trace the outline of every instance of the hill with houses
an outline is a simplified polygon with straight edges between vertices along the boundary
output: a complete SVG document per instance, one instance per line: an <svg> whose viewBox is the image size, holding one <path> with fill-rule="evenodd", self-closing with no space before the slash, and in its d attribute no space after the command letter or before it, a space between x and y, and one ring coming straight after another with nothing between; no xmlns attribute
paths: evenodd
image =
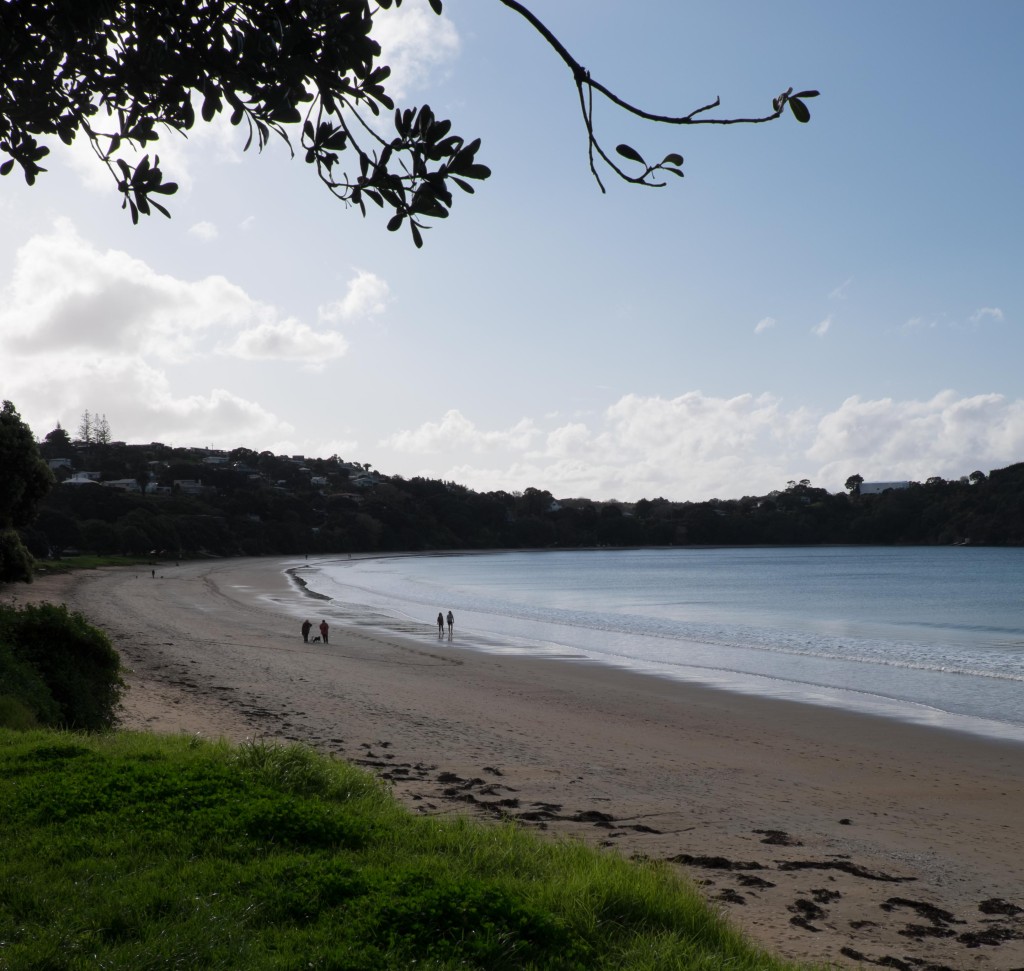
<svg viewBox="0 0 1024 971"><path fill-rule="evenodd" d="M33 524L20 534L35 556L87 553L167 556L292 555L384 551L661 545L938 544L1024 545L1024 463L948 481L866 483L852 475L845 493L832 494L803 479L761 496L691 502L656 497L629 503L554 496L546 490L476 492L455 482L384 474L367 464L330 457L289 456L251 450L72 441L66 434L50 434L38 447L57 480Z"/></svg>

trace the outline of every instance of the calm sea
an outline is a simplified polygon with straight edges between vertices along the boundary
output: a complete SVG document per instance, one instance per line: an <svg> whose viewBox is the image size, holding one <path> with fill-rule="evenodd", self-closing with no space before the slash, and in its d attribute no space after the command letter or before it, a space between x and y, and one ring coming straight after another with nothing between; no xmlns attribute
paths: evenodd
<svg viewBox="0 0 1024 971"><path fill-rule="evenodd" d="M360 624L436 638L436 612L452 610L456 617L455 645L461 648L586 660L728 689L816 703L1024 741L1024 550L959 547L927 548L827 548L661 549L527 552L330 559L302 564L293 571L324 599L316 608L337 623Z"/></svg>

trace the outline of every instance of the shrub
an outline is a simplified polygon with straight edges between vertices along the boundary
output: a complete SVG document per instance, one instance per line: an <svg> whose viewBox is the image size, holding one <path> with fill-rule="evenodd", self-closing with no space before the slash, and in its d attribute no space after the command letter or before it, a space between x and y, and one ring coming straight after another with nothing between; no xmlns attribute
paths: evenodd
<svg viewBox="0 0 1024 971"><path fill-rule="evenodd" d="M0 642L0 726L19 729L24 729L40 725L55 726L59 719L59 709L43 679L31 665L16 656L8 644Z"/></svg>
<svg viewBox="0 0 1024 971"><path fill-rule="evenodd" d="M32 707L31 697L36 696L36 711L46 724L65 729L95 731L113 727L124 684L120 675L120 658L103 632L90 625L80 613L70 613L64 605L40 604L0 610L0 643L7 646L14 659L33 671L46 687L56 708L55 713L46 706L39 708L38 687L27 681L24 686L29 695L21 699Z"/></svg>
<svg viewBox="0 0 1024 971"><path fill-rule="evenodd" d="M10 695L0 695L0 728L5 728L17 731L25 731L39 727L39 722L34 713L18 699Z"/></svg>
<svg viewBox="0 0 1024 971"><path fill-rule="evenodd" d="M25 547L17 531L13 529L2 529L0 533L0 583L7 582L31 582L33 559L31 555Z"/></svg>

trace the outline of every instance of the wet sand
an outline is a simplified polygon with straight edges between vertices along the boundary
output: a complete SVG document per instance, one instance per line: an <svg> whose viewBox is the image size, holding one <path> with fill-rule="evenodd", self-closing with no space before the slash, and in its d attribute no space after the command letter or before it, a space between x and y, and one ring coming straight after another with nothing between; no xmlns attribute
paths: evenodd
<svg viewBox="0 0 1024 971"><path fill-rule="evenodd" d="M283 573L283 560L245 559L157 566L155 580L147 570L84 571L0 591L0 597L64 602L109 632L129 671L122 723L129 728L241 740L254 737L294 740L365 766L393 785L396 796L416 812L514 819L551 835L575 837L620 854L669 861L702 886L708 899L758 943L787 957L848 967L1024 969L1024 746L792 702L737 695L579 662L474 652L470 637L438 640L433 615L397 635L334 623L328 645L302 642L294 606L297 590ZM318 624L324 603L309 596L309 619Z"/></svg>

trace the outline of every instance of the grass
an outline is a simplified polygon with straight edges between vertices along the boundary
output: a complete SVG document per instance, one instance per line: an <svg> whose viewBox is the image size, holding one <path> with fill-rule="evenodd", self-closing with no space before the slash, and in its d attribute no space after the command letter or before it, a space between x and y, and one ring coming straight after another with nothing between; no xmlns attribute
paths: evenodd
<svg viewBox="0 0 1024 971"><path fill-rule="evenodd" d="M561 969L782 971L795 968L755 949L704 904L696 890L663 865L634 863L572 843L542 839L513 826L417 817L400 807L376 779L351 765L298 748L256 743L235 747L192 739L121 732L98 735L0 730L0 963L2 971L146 971L150 969L372 971L399 969L514 971Z"/></svg>
<svg viewBox="0 0 1024 971"><path fill-rule="evenodd" d="M137 557L121 555L108 555L77 554L57 559L34 559L33 564L33 569L36 574L42 576L49 574L67 573L77 570L116 566L135 566L142 565L151 566L158 562L151 557Z"/></svg>

